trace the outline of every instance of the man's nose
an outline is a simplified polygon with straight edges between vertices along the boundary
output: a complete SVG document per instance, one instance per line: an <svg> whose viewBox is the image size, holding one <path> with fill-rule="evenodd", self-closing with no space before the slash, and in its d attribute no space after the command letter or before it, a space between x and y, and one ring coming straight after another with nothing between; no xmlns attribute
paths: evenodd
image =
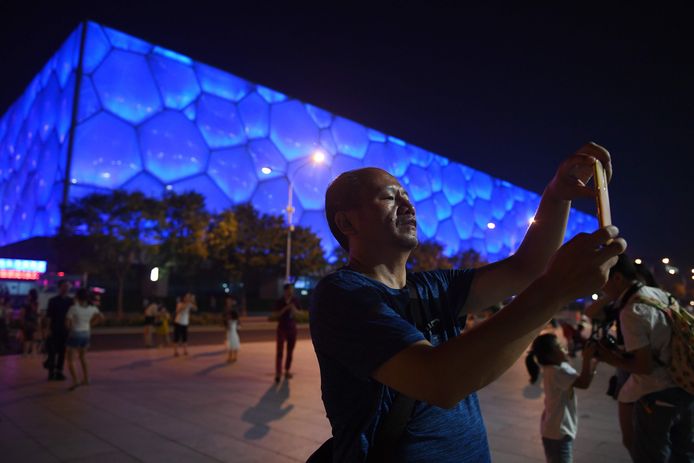
<svg viewBox="0 0 694 463"><path fill-rule="evenodd" d="M399 196L399 202L400 206L409 211L410 210L411 210L413 214L415 212L415 208L413 204L410 200L408 196L401 194Z"/></svg>

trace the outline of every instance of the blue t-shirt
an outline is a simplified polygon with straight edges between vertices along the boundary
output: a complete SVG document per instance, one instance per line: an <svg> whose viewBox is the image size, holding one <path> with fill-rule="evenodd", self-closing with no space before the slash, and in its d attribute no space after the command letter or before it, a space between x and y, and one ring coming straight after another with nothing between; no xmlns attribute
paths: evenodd
<svg viewBox="0 0 694 463"><path fill-rule="evenodd" d="M323 278L316 288L310 314L311 335L320 367L322 396L334 438L334 462L361 462L365 460L379 424L390 408L396 392L373 379L371 375L377 368L403 349L426 338L435 346L457 335L461 332L460 309L466 300L473 276L472 270L442 270L409 274L407 279L414 283L421 299L432 308L432 317L439 320L435 328L424 333L400 315L406 313L410 298L408 288L394 289L350 269L344 268ZM418 400L395 454L395 462L490 462L490 457L486 433L476 394L472 393L449 411Z"/></svg>

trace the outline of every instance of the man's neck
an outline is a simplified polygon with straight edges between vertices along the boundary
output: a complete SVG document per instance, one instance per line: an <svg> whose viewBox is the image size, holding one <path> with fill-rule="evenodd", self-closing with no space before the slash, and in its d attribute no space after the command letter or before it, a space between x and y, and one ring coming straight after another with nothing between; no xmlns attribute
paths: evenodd
<svg viewBox="0 0 694 463"><path fill-rule="evenodd" d="M351 253L349 263L350 268L357 271L394 289L400 289L406 286L406 264L408 255L404 255L397 258L386 261L381 260L377 261L365 256L357 256Z"/></svg>

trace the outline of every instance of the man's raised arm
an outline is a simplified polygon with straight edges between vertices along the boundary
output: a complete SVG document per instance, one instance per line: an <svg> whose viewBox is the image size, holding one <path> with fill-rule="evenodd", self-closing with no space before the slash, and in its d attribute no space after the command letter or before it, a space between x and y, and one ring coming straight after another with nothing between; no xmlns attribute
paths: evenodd
<svg viewBox="0 0 694 463"><path fill-rule="evenodd" d="M404 349L380 366L372 375L374 379L412 398L445 408L450 408L471 393L485 386L499 377L521 356L532 339L561 306L574 299L602 287L607 280L609 269L617 261L616 256L625 250L626 242L618 237L618 229L611 226L591 234L580 234L558 250L545 273L516 297L512 303L482 324L435 348L425 341L418 342Z"/></svg>
<svg viewBox="0 0 694 463"><path fill-rule="evenodd" d="M592 142L585 145L562 163L544 192L534 219L517 251L511 256L498 262L482 267L476 271L467 301L462 309L462 313L470 313L482 310L522 291L544 272L553 254L562 245L571 205L571 200L594 195L593 189L587 185L593 173L593 164L596 159L603 163L609 180L612 172L610 156L606 149Z"/></svg>

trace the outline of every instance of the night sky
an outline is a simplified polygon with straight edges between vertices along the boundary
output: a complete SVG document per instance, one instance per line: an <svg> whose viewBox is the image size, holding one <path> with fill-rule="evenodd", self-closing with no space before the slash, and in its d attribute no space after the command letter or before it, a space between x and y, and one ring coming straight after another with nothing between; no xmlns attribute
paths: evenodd
<svg viewBox="0 0 694 463"><path fill-rule="evenodd" d="M64 7L56 3L3 2L0 7L0 59L3 85L0 89L0 113L4 112L81 20L87 18L173 50L316 105L528 189L541 192L560 161L590 139L607 147L612 152L615 175L610 186L614 221L630 244L629 254L654 263L666 255L686 274L694 265L694 248L691 244L694 119L694 37L691 16L683 11L625 6L618 10L577 8L462 8L425 6L401 1L396 6L328 7L331 2L309 6L295 2L282 8L266 2L187 2L186 8L164 6L169 3L122 2L76 2ZM594 204L589 201L574 204L580 209L593 214Z"/></svg>

